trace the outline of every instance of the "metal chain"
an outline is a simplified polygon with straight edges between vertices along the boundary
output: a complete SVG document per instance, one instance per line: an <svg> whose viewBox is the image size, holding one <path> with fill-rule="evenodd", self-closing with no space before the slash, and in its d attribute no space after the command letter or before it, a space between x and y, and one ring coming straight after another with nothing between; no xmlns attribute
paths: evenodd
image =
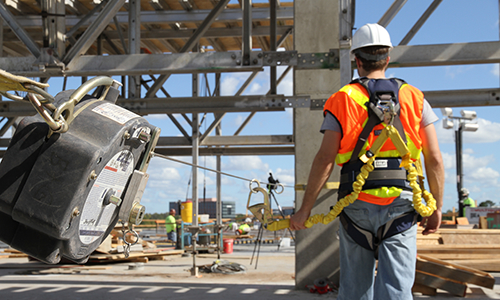
<svg viewBox="0 0 500 300"><path fill-rule="evenodd" d="M294 186L290 186L279 183L269 183L261 182L256 179L249 179L238 176L220 171L212 169L198 165L186 162L167 156L153 152L152 154L153 158L155 156L165 159L169 160L183 164L199 168L223 175L231 177L250 182L250 190L252 190L251 186L254 182L258 184L259 187L261 183L262 184L278 186L276 187L281 186L283 189L279 194L283 192L285 186L286 187L292 187Z"/></svg>
<svg viewBox="0 0 500 300"><path fill-rule="evenodd" d="M132 228L133 229L129 228L127 231L125 227L126 227L125 222L121 221L122 227L122 237L124 242L124 246L123 244L125 258L127 258L130 256L130 252L131 246L132 246L138 243L139 239L139 234ZM136 239L135 238L135 242L131 243L127 241L126 236L127 233L130 233L134 235Z"/></svg>

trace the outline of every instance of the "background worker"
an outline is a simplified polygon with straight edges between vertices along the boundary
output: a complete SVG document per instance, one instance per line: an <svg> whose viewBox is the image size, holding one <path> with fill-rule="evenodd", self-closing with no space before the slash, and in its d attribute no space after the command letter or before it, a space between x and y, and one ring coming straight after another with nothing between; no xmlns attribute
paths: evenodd
<svg viewBox="0 0 500 300"><path fill-rule="evenodd" d="M411 289L414 282L416 259L416 224L411 223L408 229L382 240L378 246L378 253L363 247L346 230L345 225L340 225L340 281L339 300L354 300L387 299L408 300L413 299ZM304 223L309 217L319 193L333 170L335 162L347 169L365 122L369 118L368 109L376 110L370 106L368 90L361 83L350 83L329 98L324 109L324 121L321 130L324 134L321 146L313 161L301 207L291 218L290 229L295 230L306 229ZM439 120L419 90L407 84L399 86L397 91L400 113L399 119L413 160L423 152L425 167L430 189L436 200L437 209L427 220L423 235L437 231L441 223L444 176L444 167L433 122ZM356 201L344 208L343 213L354 224L374 234L385 224L393 223L408 215L415 212L412 205L412 193L409 189L389 184L389 179L382 180L384 186L377 186L377 180L371 179L371 189L363 189ZM385 80L385 72L390 60L388 53L392 47L389 34L383 27L377 24L365 24L354 34L351 52L354 55L359 76L368 78L366 82L375 86L379 84L392 84L398 80ZM384 170L393 158L398 156L392 141L387 140L373 166ZM370 147L385 124L378 124L370 131L367 139L368 147L362 139L360 155ZM407 184L405 172L397 182ZM375 256L379 256L376 279L374 275L376 263ZM354 156L353 162L359 162L358 156ZM364 187L369 184L368 178ZM341 176L341 190L343 180Z"/></svg>
<svg viewBox="0 0 500 300"><path fill-rule="evenodd" d="M465 218L466 214L466 207L476 207L475 201L469 196L469 192L467 188L462 188L461 191L461 198L463 202L463 215Z"/></svg>
<svg viewBox="0 0 500 300"><path fill-rule="evenodd" d="M177 226L175 216L176 215L176 211L175 209L171 209L168 216L166 217L165 224L168 239L175 243L177 242L177 230L176 232Z"/></svg>
<svg viewBox="0 0 500 300"><path fill-rule="evenodd" d="M249 233L251 229L249 225L247 223L243 223L243 224L239 226L239 227L235 232L236 235L245 235Z"/></svg>

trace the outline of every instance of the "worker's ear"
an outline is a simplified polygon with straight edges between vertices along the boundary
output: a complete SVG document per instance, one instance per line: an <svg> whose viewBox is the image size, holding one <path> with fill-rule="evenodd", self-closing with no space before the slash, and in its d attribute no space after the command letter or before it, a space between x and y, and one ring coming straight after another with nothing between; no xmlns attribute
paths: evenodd
<svg viewBox="0 0 500 300"><path fill-rule="evenodd" d="M359 58L355 56L355 60L358 71L359 70L362 68L362 63Z"/></svg>

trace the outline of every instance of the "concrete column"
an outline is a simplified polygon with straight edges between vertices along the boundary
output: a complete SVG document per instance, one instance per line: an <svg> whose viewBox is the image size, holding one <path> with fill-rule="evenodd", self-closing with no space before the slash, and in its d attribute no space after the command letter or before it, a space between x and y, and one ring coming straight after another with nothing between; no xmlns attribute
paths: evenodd
<svg viewBox="0 0 500 300"><path fill-rule="evenodd" d="M313 284L314 280L327 277L337 283L339 278L339 260L338 256L339 244L337 234L339 223L338 219L327 225L319 224L310 229L297 231L296 242L296 288L303 288L307 285ZM331 48L339 49L339 2L328 0L295 0L294 5L295 12L294 31L295 48L299 53L316 52L328 52ZM295 108L294 113L295 161L295 178L296 184L306 184L313 159L318 150L323 136L319 131L323 119L322 110L311 110L307 108ZM310 95L312 99L326 99L340 88L340 70L294 70L294 88L297 95L303 94ZM318 198L312 214L327 213L337 200L337 190L323 190ZM296 191L296 210L301 206L304 191ZM338 182L339 178L337 167L329 181Z"/></svg>

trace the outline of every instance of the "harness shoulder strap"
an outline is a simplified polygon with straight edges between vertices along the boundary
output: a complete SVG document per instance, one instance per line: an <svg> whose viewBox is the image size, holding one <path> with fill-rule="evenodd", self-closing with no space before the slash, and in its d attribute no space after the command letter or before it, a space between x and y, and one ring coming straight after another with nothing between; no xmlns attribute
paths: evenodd
<svg viewBox="0 0 500 300"><path fill-rule="evenodd" d="M350 84L358 83L366 89L369 96L369 100L366 104L369 117L367 122L359 136L351 157L350 162L358 158L360 152L373 128L384 120L383 112L377 108L377 103L380 98L378 97L388 97L383 95L388 95L396 101L396 110L397 114L393 124L398 131L406 145L406 138L402 124L399 117L400 113L400 107L398 95L402 85L406 83L404 80L396 78L386 79L370 79L366 77L363 77L353 80Z"/></svg>

